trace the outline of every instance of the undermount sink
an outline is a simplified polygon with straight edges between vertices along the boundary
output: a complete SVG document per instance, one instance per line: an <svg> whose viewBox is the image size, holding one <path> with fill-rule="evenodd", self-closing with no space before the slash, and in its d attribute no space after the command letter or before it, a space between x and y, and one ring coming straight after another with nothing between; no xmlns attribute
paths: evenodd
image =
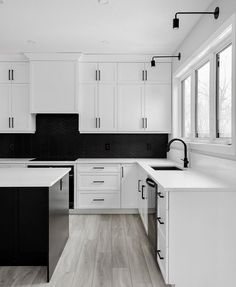
<svg viewBox="0 0 236 287"><path fill-rule="evenodd" d="M177 170L182 171L182 169L178 167L174 166L151 166L152 169L157 170Z"/></svg>

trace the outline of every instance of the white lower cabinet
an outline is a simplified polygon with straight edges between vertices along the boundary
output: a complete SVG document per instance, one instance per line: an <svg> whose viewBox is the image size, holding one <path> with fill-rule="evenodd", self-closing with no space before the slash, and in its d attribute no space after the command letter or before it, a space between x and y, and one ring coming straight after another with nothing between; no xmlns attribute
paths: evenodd
<svg viewBox="0 0 236 287"><path fill-rule="evenodd" d="M136 164L123 164L121 167L121 208L138 208L138 203L137 184L138 170Z"/></svg>
<svg viewBox="0 0 236 287"><path fill-rule="evenodd" d="M147 190L147 186L146 181L147 175L145 171L141 168L139 168L138 175L138 193L138 207L139 213L145 229L146 233L148 232L148 209Z"/></svg>
<svg viewBox="0 0 236 287"><path fill-rule="evenodd" d="M116 209L131 210L138 208L137 179L138 175L138 169L136 164L102 164L94 162L95 163L83 164L77 164L77 208L82 209Z"/></svg>
<svg viewBox="0 0 236 287"><path fill-rule="evenodd" d="M82 209L120 209L120 164L99 164L95 163L93 164L78 164L77 169L78 174L77 175L77 208Z"/></svg>

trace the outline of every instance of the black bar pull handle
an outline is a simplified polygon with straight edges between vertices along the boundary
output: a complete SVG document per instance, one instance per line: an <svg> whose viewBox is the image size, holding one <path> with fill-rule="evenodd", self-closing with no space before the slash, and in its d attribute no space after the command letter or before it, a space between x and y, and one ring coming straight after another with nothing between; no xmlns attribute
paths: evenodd
<svg viewBox="0 0 236 287"><path fill-rule="evenodd" d="M94 202L103 201L105 200L103 199L93 199Z"/></svg>
<svg viewBox="0 0 236 287"><path fill-rule="evenodd" d="M63 184L63 182L61 178L60 180L60 190L62 190Z"/></svg>
<svg viewBox="0 0 236 287"><path fill-rule="evenodd" d="M14 81L14 70L12 70L12 76L11 80Z"/></svg>
<svg viewBox="0 0 236 287"><path fill-rule="evenodd" d="M9 116L9 128L11 128L11 118Z"/></svg>
<svg viewBox="0 0 236 287"><path fill-rule="evenodd" d="M144 69L142 72L142 81L144 81L145 80L144 75Z"/></svg>
<svg viewBox="0 0 236 287"><path fill-rule="evenodd" d="M93 169L104 169L104 167L93 167Z"/></svg>
<svg viewBox="0 0 236 287"><path fill-rule="evenodd" d="M164 257L161 256L161 250L157 250L158 258L159 256L160 260L164 260Z"/></svg>
<svg viewBox="0 0 236 287"><path fill-rule="evenodd" d="M157 217L157 219L159 223L159 224L163 225L164 223L165 222L161 221L161 217Z"/></svg>
<svg viewBox="0 0 236 287"><path fill-rule="evenodd" d="M146 179L146 183L150 186L154 188L155 186L156 188L156 184L152 179L148 178Z"/></svg>
<svg viewBox="0 0 236 287"><path fill-rule="evenodd" d="M140 188L140 184L142 181L143 180L138 180L138 192L141 192Z"/></svg>
<svg viewBox="0 0 236 287"><path fill-rule="evenodd" d="M145 79L147 82L148 78L148 74L146 69L145 74Z"/></svg>
<svg viewBox="0 0 236 287"><path fill-rule="evenodd" d="M99 69L99 81L101 81L101 71Z"/></svg>
<svg viewBox="0 0 236 287"><path fill-rule="evenodd" d="M104 183L104 181L93 181L93 183Z"/></svg>
<svg viewBox="0 0 236 287"><path fill-rule="evenodd" d="M10 82L11 78L11 70L8 70L8 79Z"/></svg>
<svg viewBox="0 0 236 287"><path fill-rule="evenodd" d="M14 117L12 117L12 128L14 128Z"/></svg>
<svg viewBox="0 0 236 287"><path fill-rule="evenodd" d="M164 195L160 192L157 193L160 198L164 198Z"/></svg>
<svg viewBox="0 0 236 287"><path fill-rule="evenodd" d="M142 185L141 191L142 193L142 199L145 200L144 193L144 189L145 185Z"/></svg>

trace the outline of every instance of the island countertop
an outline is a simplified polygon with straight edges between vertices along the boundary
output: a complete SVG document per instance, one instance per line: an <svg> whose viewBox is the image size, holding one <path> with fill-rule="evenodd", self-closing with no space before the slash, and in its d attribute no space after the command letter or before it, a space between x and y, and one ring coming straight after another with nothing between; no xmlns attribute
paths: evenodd
<svg viewBox="0 0 236 287"><path fill-rule="evenodd" d="M24 168L1 168L0 171L0 187L49 187L53 186L56 182L65 176L70 170L70 168L42 168L38 169Z"/></svg>

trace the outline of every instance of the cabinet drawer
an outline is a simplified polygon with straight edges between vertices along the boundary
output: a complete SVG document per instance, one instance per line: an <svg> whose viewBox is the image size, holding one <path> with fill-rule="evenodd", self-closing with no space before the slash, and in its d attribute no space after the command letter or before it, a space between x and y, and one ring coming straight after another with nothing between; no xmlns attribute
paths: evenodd
<svg viewBox="0 0 236 287"><path fill-rule="evenodd" d="M101 190L105 191L105 190L110 192L119 190L120 186L120 175L118 174L80 174L78 178L78 184L79 190Z"/></svg>
<svg viewBox="0 0 236 287"><path fill-rule="evenodd" d="M99 173L116 172L120 172L120 165L118 164L98 164L94 163L96 164L79 164L77 167L78 172L88 172Z"/></svg>
<svg viewBox="0 0 236 287"><path fill-rule="evenodd" d="M117 194L107 194L101 193L99 194L79 194L78 204L79 208L88 209L101 209L108 208L106 209L120 208L120 196L117 192Z"/></svg>
<svg viewBox="0 0 236 287"><path fill-rule="evenodd" d="M159 233L158 232L157 247L157 261L161 271L163 277L166 284L168 284L168 250L166 242L166 239Z"/></svg>

